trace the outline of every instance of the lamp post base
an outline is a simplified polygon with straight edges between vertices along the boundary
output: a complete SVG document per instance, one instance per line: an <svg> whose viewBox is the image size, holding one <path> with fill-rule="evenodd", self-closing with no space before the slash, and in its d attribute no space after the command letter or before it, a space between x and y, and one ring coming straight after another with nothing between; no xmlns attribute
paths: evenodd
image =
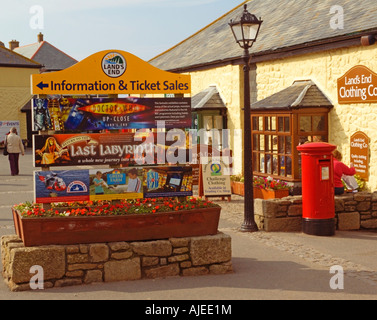
<svg viewBox="0 0 377 320"><path fill-rule="evenodd" d="M245 222L241 225L240 230L242 232L255 232L259 231L259 230L258 226L254 223L249 223Z"/></svg>

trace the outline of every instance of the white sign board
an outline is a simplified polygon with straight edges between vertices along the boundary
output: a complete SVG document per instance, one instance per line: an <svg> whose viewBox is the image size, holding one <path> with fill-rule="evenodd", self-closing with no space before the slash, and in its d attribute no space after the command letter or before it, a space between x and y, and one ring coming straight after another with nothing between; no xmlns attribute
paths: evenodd
<svg viewBox="0 0 377 320"><path fill-rule="evenodd" d="M203 188L205 196L230 196L231 194L230 174L230 170L229 166L222 161L215 161L209 160L208 164L204 164L202 167L203 177Z"/></svg>
<svg viewBox="0 0 377 320"><path fill-rule="evenodd" d="M2 144L4 143L6 134L9 133L9 132L12 127L16 127L17 129L18 135L20 135L20 122L18 121L0 121L0 144Z"/></svg>

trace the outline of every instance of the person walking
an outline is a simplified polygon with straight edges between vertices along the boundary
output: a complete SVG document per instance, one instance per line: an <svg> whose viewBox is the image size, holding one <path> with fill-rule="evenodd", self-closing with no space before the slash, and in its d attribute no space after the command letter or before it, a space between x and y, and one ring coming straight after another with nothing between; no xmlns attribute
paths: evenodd
<svg viewBox="0 0 377 320"><path fill-rule="evenodd" d="M335 195L340 195L344 194L344 186L342 182L342 177L343 175L347 175L352 176L356 174L356 171L354 167L349 168L348 166L341 162L342 160L342 155L338 150L334 150L333 152L334 160L334 179Z"/></svg>
<svg viewBox="0 0 377 320"><path fill-rule="evenodd" d="M17 129L14 127L12 127L9 134L7 135L6 140L6 147L9 154L8 157L10 163L10 167L11 175L14 176L19 174L19 156L20 152L23 156L24 154L24 147L21 139L17 134Z"/></svg>

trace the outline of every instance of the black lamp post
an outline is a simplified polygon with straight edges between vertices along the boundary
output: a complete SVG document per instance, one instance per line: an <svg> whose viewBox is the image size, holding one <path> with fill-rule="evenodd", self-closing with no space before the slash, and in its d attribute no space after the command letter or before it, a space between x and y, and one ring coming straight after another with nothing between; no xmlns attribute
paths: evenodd
<svg viewBox="0 0 377 320"><path fill-rule="evenodd" d="M255 222L254 215L253 175L253 166L251 144L252 146L251 135L251 121L250 90L249 77L250 67L249 63L250 59L250 55L249 50L255 42L258 35L262 20L258 20L256 16L247 11L247 6L245 3L243 12L240 18L233 20L229 23L236 41L244 51L243 57L244 63L244 144L244 186L245 190L244 201L244 222L241 227L241 231L248 232L254 232L259 230Z"/></svg>

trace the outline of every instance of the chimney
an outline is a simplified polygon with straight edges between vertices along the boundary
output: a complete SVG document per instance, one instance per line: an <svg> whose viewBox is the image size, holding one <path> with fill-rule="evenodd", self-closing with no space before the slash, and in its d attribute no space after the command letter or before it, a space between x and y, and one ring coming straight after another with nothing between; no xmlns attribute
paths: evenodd
<svg viewBox="0 0 377 320"><path fill-rule="evenodd" d="M41 32L37 35L38 43L40 43L44 41L43 39L43 35Z"/></svg>
<svg viewBox="0 0 377 320"><path fill-rule="evenodd" d="M9 42L9 49L13 51L14 49L19 47L19 42L15 40L13 40Z"/></svg>

